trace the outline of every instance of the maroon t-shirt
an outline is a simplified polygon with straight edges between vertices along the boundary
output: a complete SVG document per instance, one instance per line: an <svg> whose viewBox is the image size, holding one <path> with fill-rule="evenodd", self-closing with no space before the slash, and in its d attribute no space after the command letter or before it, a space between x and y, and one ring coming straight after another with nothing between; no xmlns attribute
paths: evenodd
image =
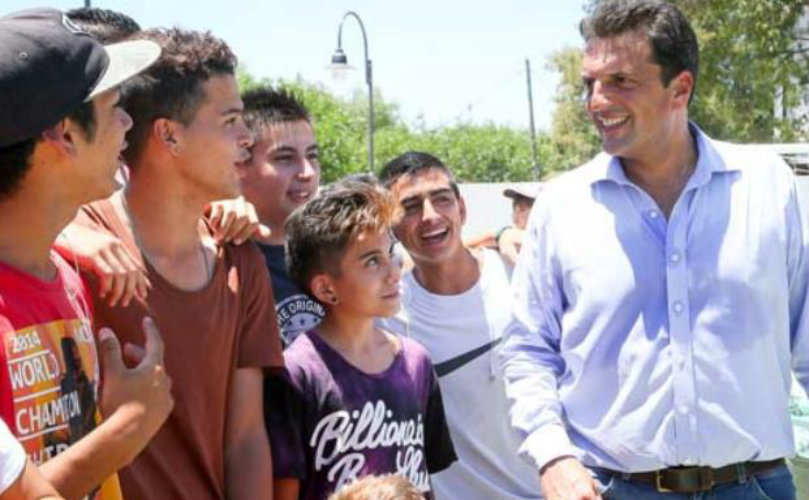
<svg viewBox="0 0 809 500"><path fill-rule="evenodd" d="M153 318L162 335L165 346L164 360L166 372L171 378L175 406L167 421L145 449L120 475L124 498L134 500L191 499L198 500L225 498L224 447L228 401L235 370L242 367L279 367L283 365L280 340L269 277L261 254L253 244L218 246L212 279L203 289L191 292L180 290L168 282L143 259L135 243L130 229L124 225L113 204L102 200L85 207L81 210L79 222L117 236L145 266L152 285L146 307L134 300L128 307L108 307L104 301L95 301L95 317L98 327L109 326L123 343L128 342L143 346L142 319L148 314ZM88 276L93 298L98 298L96 281Z"/></svg>

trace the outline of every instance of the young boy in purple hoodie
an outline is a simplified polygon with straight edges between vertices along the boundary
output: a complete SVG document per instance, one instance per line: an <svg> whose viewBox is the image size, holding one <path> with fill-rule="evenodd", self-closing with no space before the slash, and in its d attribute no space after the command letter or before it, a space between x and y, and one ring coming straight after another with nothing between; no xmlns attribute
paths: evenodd
<svg viewBox="0 0 809 500"><path fill-rule="evenodd" d="M447 468L456 458L445 420L439 387L427 352L418 343L377 328L374 319L393 315L399 308L400 266L392 251L393 243L390 228L396 206L387 192L373 182L345 180L325 188L318 196L292 214L286 223L286 251L289 274L301 287L325 306L326 316L317 328L299 336L285 352L285 371L271 393L265 410L276 414L268 419L273 451L277 499L322 500L356 478L372 474L398 473L413 482L428 498L432 498L429 476Z"/></svg>

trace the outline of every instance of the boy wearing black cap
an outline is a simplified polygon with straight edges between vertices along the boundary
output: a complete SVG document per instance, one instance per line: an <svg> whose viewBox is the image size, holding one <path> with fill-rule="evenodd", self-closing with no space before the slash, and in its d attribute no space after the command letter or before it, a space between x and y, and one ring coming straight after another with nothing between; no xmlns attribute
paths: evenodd
<svg viewBox="0 0 809 500"><path fill-rule="evenodd" d="M39 8L0 17L0 149L0 265L0 415L45 476L66 498L117 499L121 497L115 472L133 459L161 426L172 406L168 379L162 368L162 339L150 321L143 323L147 340L145 356L133 369L124 365L118 343L110 331L101 331L100 355L96 349L85 288L73 268L50 249L54 241L81 204L109 195L115 186L113 178L131 119L119 106L117 86L151 64L159 56L159 47L149 42L130 42L104 47L74 26L60 11Z"/></svg>

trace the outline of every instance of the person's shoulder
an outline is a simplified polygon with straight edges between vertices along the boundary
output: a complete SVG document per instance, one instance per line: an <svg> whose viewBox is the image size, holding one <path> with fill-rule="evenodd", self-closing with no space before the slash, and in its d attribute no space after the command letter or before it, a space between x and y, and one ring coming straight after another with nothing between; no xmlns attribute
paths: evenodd
<svg viewBox="0 0 809 500"><path fill-rule="evenodd" d="M556 190L584 185L588 185L605 177L608 168L613 160L614 157L604 152L600 152L592 158L579 166L561 173L543 182L543 186L541 196L544 196L548 187Z"/></svg>
<svg viewBox="0 0 809 500"><path fill-rule="evenodd" d="M298 335L287 348L283 352L285 367L292 373L300 375L311 371L317 367L324 365L323 359L308 333L305 332Z"/></svg>
<svg viewBox="0 0 809 500"><path fill-rule="evenodd" d="M116 236L120 236L124 223L113 202L114 198L119 195L119 191L107 198L98 200L82 205L79 209L76 220L81 225L90 225L94 230L105 232Z"/></svg>
<svg viewBox="0 0 809 500"><path fill-rule="evenodd" d="M612 156L602 152L578 167L557 174L550 178L543 181L542 190L534 204L552 206L566 205L568 203L576 203L580 196L591 197L593 184L606 178L606 173L612 160Z"/></svg>
<svg viewBox="0 0 809 500"><path fill-rule="evenodd" d="M250 282L255 282L255 278L259 278L263 275L266 275L269 281L269 272L267 269L266 262L263 254L256 244L250 241L237 245L230 243L217 243L223 253L225 261L230 268L237 268L241 281Z"/></svg>
<svg viewBox="0 0 809 500"><path fill-rule="evenodd" d="M250 266L259 264L263 267L265 267L264 255L257 245L251 241L247 241L239 245L232 243L218 243L226 254L236 263Z"/></svg>
<svg viewBox="0 0 809 500"><path fill-rule="evenodd" d="M496 272L498 273L502 272L506 276L507 271L498 251L488 248L480 248L483 262L484 270L488 272Z"/></svg>
<svg viewBox="0 0 809 500"><path fill-rule="evenodd" d="M77 265L68 263L58 252L52 251L49 257L51 261L57 269L61 280L65 288L74 291L81 293L85 293L84 283L77 269Z"/></svg>
<svg viewBox="0 0 809 500"><path fill-rule="evenodd" d="M746 173L759 174L784 178L791 178L791 169L784 159L771 147L761 144L742 144L710 139L706 139L713 149L714 154L725 164L726 168L740 170Z"/></svg>
<svg viewBox="0 0 809 500"><path fill-rule="evenodd" d="M403 355L410 360L417 363L425 363L432 366L432 362L428 351L422 344L415 340L398 334L394 334L400 340Z"/></svg>

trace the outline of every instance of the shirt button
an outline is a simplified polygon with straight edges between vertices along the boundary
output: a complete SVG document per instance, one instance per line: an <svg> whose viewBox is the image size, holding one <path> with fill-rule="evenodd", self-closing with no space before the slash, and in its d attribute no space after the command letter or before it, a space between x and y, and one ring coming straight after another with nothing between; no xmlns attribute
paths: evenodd
<svg viewBox="0 0 809 500"><path fill-rule="evenodd" d="M653 219L657 219L659 216L659 212L655 210L651 210L648 212L648 216Z"/></svg>
<svg viewBox="0 0 809 500"><path fill-rule="evenodd" d="M684 306L682 302L678 301L674 303L672 307L675 314L679 314L678 315L682 313L684 309Z"/></svg>
<svg viewBox="0 0 809 500"><path fill-rule="evenodd" d="M670 256L670 262L674 265L678 264L681 261L682 257L680 253L676 251L674 251Z"/></svg>

